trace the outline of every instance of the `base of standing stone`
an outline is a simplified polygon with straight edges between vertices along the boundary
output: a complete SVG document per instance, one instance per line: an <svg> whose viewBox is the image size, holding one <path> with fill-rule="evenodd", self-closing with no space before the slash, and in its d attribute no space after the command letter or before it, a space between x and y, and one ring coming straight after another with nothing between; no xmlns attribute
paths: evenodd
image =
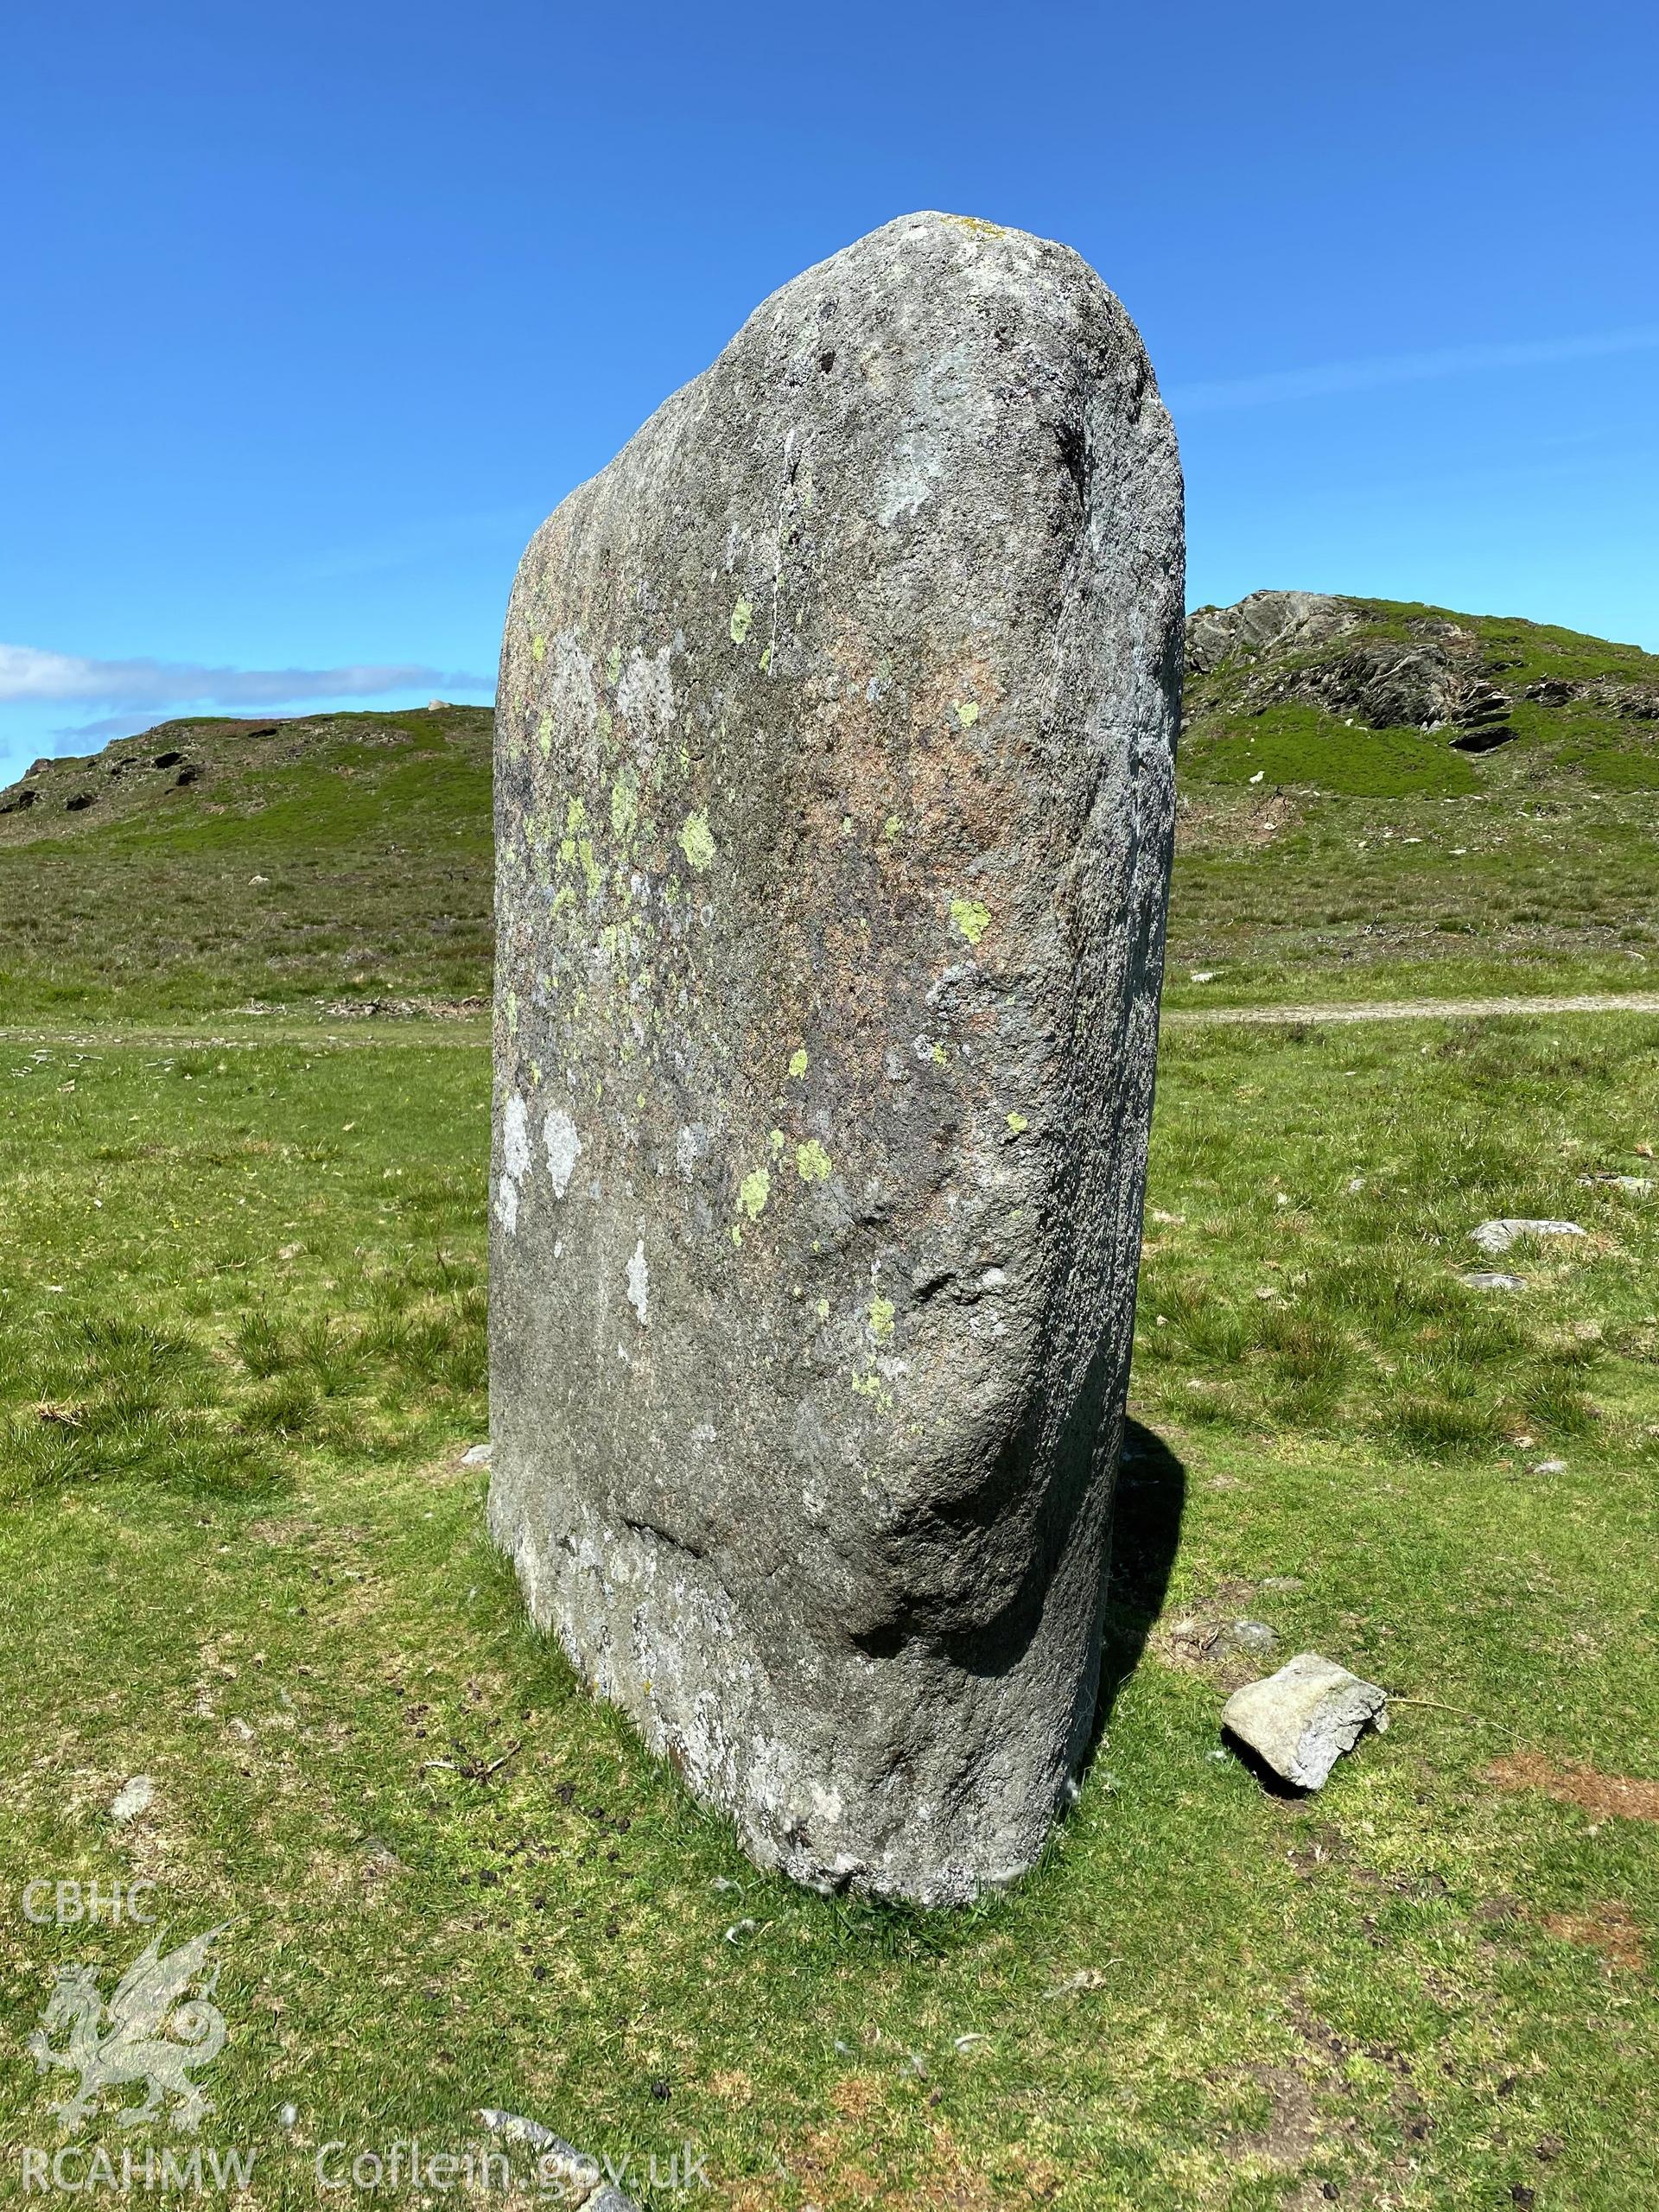
<svg viewBox="0 0 1659 2212"><path fill-rule="evenodd" d="M698 1796L734 1816L748 1856L819 1891L847 1891L938 1906L966 1903L1027 1872L1041 1854L1056 1815L1069 1804L1091 1737L1099 1678L1098 1618L1103 1605L1104 1544L1097 1517L1080 1528L1055 1586L1047 1635L1039 1629L1015 1668L979 1675L917 1646L907 1655L847 1653L832 1682L823 1655L798 1646L792 1664L768 1660L713 1567L659 1533L601 1519L571 1498L556 1517L546 1516L543 1485L503 1479L499 1459L489 1503L492 1535L514 1563L533 1623L556 1637L592 1692L627 1710L654 1754L667 1760ZM909 1695L897 1694L891 1675L896 1664L909 1672ZM844 1716L844 1726L826 1737L825 1706Z"/></svg>

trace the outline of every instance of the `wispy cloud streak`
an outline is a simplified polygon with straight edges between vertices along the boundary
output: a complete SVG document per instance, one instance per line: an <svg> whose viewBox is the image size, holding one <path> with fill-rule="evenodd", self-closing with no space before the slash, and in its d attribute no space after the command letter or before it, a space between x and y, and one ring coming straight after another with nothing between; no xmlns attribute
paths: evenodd
<svg viewBox="0 0 1659 2212"><path fill-rule="evenodd" d="M25 645L0 644L0 704L81 703L132 709L203 705L269 707L329 697L372 697L409 689L485 691L493 689L489 679L463 671L446 671L422 664L365 664L325 669L248 670L143 658L105 660L52 652Z"/></svg>
<svg viewBox="0 0 1659 2212"><path fill-rule="evenodd" d="M1181 416L1232 410L1467 375L1479 375L1659 349L1659 326L1618 332L1397 353L1268 372L1246 378L1175 385L1163 395L1173 412Z"/></svg>

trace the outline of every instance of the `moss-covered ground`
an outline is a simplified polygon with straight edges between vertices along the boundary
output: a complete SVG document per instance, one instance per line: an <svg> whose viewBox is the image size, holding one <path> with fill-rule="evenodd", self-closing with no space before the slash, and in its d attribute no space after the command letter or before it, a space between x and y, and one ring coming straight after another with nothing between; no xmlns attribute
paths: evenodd
<svg viewBox="0 0 1659 2212"><path fill-rule="evenodd" d="M1659 1020L1615 1017L1170 1033L1163 1064L1103 1732L1079 1803L1030 1879L964 1915L931 1916L810 1896L762 1876L537 1637L481 1528L484 1473L459 1458L483 1433L486 1052L437 1022L328 1040L171 1046L119 1032L2 1052L4 1642L0 1648L2 2190L22 2190L22 2150L60 2142L49 2107L73 2079L25 2055L59 1966L89 1961L107 1996L150 1930L26 1918L26 1880L143 1881L169 1944L217 1925L226 2047L199 2076L215 2105L198 2142L253 2150L251 2207L356 2201L327 2187L359 2152L480 2152L480 2107L530 2113L622 2167L645 2206L1007 2208L1649 2207L1659 2196L1651 2091L1659 2050L1659 1700L1652 1603L1659 1383L1655 1195L1581 1176L1646 1176L1659 1129ZM1351 1664L1396 1694L1394 1721L1305 1802L1269 1796L1217 1738L1237 1618ZM1587 1236L1513 1249L1521 1292L1468 1289L1476 1222L1513 1212L1575 1218ZM119 2130L113 2088L79 2145L189 2149L165 2129ZM461 2201L543 2203L522 2152L515 2191ZM110 1808L138 1773L156 1794L125 1823ZM442 2203L446 2190L386 2187L366 2201Z"/></svg>

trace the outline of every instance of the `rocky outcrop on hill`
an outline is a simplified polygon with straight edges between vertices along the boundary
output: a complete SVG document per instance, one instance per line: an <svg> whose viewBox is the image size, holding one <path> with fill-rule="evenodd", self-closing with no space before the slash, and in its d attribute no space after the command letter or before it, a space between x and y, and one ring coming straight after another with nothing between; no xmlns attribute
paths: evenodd
<svg viewBox="0 0 1659 2212"><path fill-rule="evenodd" d="M1187 617L1185 643L1186 664L1189 673L1205 674L1239 657L1254 658L1268 652L1279 654L1320 644L1357 627L1363 615L1357 603L1331 595L1297 591L1260 590L1229 607L1202 607Z"/></svg>
<svg viewBox="0 0 1659 2212"><path fill-rule="evenodd" d="M1557 677L1508 688L1497 680L1510 665L1470 622L1428 610L1409 613L1353 599L1305 592L1262 590L1228 607L1200 607L1186 620L1185 660L1189 687L1212 678L1226 685L1230 705L1249 714L1287 701L1300 701L1343 720L1376 728L1446 732L1450 744L1465 752L1485 752L1513 737L1512 709L1521 698L1554 707L1584 700L1625 720L1659 720L1659 690L1606 677L1577 680Z"/></svg>

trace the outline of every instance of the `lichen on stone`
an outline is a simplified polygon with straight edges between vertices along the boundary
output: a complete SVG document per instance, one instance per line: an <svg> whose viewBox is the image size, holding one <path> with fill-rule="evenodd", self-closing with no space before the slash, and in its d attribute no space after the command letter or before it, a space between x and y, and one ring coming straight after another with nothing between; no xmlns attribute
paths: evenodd
<svg viewBox="0 0 1659 2212"><path fill-rule="evenodd" d="M696 810L687 816L678 834L678 842L689 865L698 873L705 872L714 861L717 850L705 810Z"/></svg>
<svg viewBox="0 0 1659 2212"><path fill-rule="evenodd" d="M759 1219L769 1199L771 1185L770 1172L764 1165L749 1171L739 1185L739 1208L752 1222Z"/></svg>
<svg viewBox="0 0 1659 2212"><path fill-rule="evenodd" d="M990 909L981 900L965 897L957 897L951 899L949 909L950 923L969 945L977 945L989 926L992 918Z"/></svg>

